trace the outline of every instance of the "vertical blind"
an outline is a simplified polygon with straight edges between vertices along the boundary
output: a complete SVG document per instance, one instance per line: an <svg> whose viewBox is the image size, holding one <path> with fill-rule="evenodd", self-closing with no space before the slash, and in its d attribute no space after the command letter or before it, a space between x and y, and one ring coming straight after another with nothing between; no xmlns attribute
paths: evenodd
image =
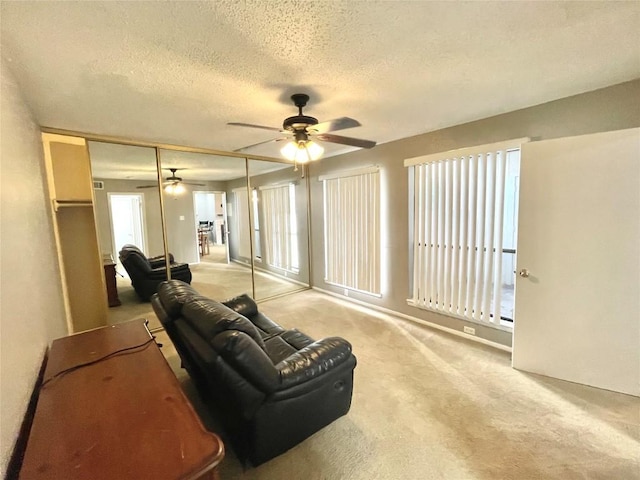
<svg viewBox="0 0 640 480"><path fill-rule="evenodd" d="M233 190L235 198L235 215L236 239L238 247L238 256L248 259L251 259L250 231L249 210L249 200L248 191L246 187Z"/></svg>
<svg viewBox="0 0 640 480"><path fill-rule="evenodd" d="M519 149L528 139L515 140L405 160L405 166L414 168L413 263L413 288L411 304L422 308L479 322L500 325L503 220L506 162L507 152Z"/></svg>
<svg viewBox="0 0 640 480"><path fill-rule="evenodd" d="M295 211L292 207L291 194L293 189L288 185L260 188L262 212L262 234L265 250L265 260L270 266L294 272L298 271L299 265L298 259L297 236L295 229Z"/></svg>
<svg viewBox="0 0 640 480"><path fill-rule="evenodd" d="M320 177L323 182L324 198L325 282L372 294L380 294L380 197L379 174L377 166Z"/></svg>

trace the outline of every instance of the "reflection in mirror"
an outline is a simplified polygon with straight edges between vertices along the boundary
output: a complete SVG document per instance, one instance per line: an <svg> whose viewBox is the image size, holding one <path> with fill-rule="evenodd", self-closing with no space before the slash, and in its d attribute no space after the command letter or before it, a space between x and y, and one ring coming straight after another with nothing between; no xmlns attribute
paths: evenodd
<svg viewBox="0 0 640 480"><path fill-rule="evenodd" d="M246 292L253 297L249 242L249 236L246 198L242 198L242 188L246 194L246 161L239 158L160 149L160 155L164 181L164 203L168 248L177 261L187 262L191 265L192 285L200 294L221 301Z"/></svg>
<svg viewBox="0 0 640 480"><path fill-rule="evenodd" d="M307 205L308 201L306 179L301 176L301 169L295 171L292 165L265 161L249 160L250 199L254 246L255 290L256 299L262 299L299 290L309 286L308 237Z"/></svg>
<svg viewBox="0 0 640 480"><path fill-rule="evenodd" d="M182 274L171 268L172 278L180 278L187 271L193 285L201 294L221 301L246 292L258 300L306 288L309 283L307 197L307 181L289 164L207 154L188 153L175 150L158 150L161 162L163 184L158 186L156 148L132 146L90 140L88 144L92 168L99 246L104 259L109 301L109 323L113 324L140 318L148 318L151 329L162 328L148 300L153 290L144 282L134 280L135 274L119 260L123 245L134 245L154 269L165 267L162 206L163 204L167 247L172 263L183 265ZM247 167L251 176L248 188Z"/></svg>
<svg viewBox="0 0 640 480"><path fill-rule="evenodd" d="M165 264L160 201L158 186L155 149L151 148L90 141L88 145L94 183L95 211L99 245L105 265L105 272L108 289L109 311L109 323L113 324L138 318L148 318L152 329L160 325L147 298L149 294L149 284L138 276L141 272L131 265L132 261L120 262L120 252L124 245L135 245L147 258L160 257L150 263L161 268ZM136 277L136 289L132 283Z"/></svg>

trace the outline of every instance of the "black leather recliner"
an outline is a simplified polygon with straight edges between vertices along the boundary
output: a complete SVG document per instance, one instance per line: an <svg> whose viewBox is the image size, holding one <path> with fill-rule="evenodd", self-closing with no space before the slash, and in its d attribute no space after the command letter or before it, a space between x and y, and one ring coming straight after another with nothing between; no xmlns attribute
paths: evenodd
<svg viewBox="0 0 640 480"><path fill-rule="evenodd" d="M157 292L158 285L163 281L167 281L167 276L165 258L163 255L155 257L147 258L141 250L135 245L128 244L123 246L119 253L119 259L131 279L132 285L140 298L144 301L149 301L151 296ZM177 279L187 283L191 283L192 275L188 263L176 263L172 254L169 253L171 278Z"/></svg>
<svg viewBox="0 0 640 480"><path fill-rule="evenodd" d="M182 362L207 402L216 410L238 457L258 465L286 451L346 413L350 409L356 359L348 342L338 336L315 341L297 330L286 330L258 311L256 303L246 294L222 303L202 296L190 286L176 280L161 283L152 300L153 308L177 350Z"/></svg>

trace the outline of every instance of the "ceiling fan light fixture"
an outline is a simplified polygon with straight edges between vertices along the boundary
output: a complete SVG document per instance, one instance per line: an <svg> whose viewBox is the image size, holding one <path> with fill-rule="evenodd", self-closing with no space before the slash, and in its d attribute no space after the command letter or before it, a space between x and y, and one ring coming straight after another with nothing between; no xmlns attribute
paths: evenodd
<svg viewBox="0 0 640 480"><path fill-rule="evenodd" d="M281 149L281 153L286 159L302 164L319 159L324 152L324 148L318 144L310 140L297 142L293 141L289 142Z"/></svg>
<svg viewBox="0 0 640 480"><path fill-rule="evenodd" d="M171 183L165 187L165 192L171 195L178 195L184 193L185 189L183 185L179 183Z"/></svg>

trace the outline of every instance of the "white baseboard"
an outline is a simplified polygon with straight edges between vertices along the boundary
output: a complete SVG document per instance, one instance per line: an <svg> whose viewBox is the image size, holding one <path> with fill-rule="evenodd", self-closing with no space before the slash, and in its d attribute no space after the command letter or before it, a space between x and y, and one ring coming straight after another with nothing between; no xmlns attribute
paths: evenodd
<svg viewBox="0 0 640 480"><path fill-rule="evenodd" d="M256 266L255 269L258 272L268 274L280 279L285 280L291 283L297 284L303 287L309 287L309 285L293 278L291 276L287 276L273 270L270 270ZM294 273L288 272L292 275L298 275Z"/></svg>
<svg viewBox="0 0 640 480"><path fill-rule="evenodd" d="M512 348L504 345L471 335L415 317L399 312L362 301L317 287L313 285L312 289L325 294L335 297L344 301L352 303L392 316L401 318L455 335L459 337L489 346L510 353L512 352Z"/></svg>

